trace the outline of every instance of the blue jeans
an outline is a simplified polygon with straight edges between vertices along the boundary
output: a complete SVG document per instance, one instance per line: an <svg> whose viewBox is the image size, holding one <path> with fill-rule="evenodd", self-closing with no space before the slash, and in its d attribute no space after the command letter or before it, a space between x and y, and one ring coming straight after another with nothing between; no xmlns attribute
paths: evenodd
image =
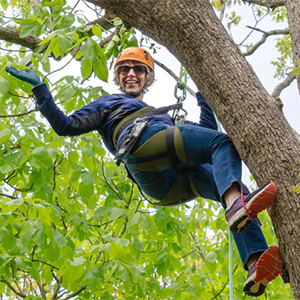
<svg viewBox="0 0 300 300"><path fill-rule="evenodd" d="M226 134L210 129L190 124L178 125L183 138L184 147L189 167L188 170L181 168L181 163L177 163L166 170L159 172L148 172L137 170L127 164L127 168L142 190L153 198L158 200L163 199L177 179L190 177L199 195L204 198L220 202L224 209L227 207L223 198L224 193L236 182L241 185L241 160L232 142ZM236 244L243 264L245 269L247 269L246 264L250 255L257 253L261 253L268 249L267 243L259 226L257 220L252 220L251 224L245 231L233 235ZM148 125L139 139L135 148L138 148L156 133L167 128L169 126L161 122ZM248 189L243 185L244 192L248 193Z"/></svg>

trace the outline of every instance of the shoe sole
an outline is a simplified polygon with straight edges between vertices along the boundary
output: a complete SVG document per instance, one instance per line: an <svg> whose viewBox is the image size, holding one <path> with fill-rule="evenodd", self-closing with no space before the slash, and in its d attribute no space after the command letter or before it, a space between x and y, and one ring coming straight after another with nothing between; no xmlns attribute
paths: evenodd
<svg viewBox="0 0 300 300"><path fill-rule="evenodd" d="M271 206L275 199L276 194L277 190L276 186L274 182L270 181L258 190L256 194L254 194L251 200L247 203L245 205L248 211L252 211L258 213L262 211ZM231 232L238 233L246 229L250 224L252 219L243 206L231 220L229 220L228 224Z"/></svg>
<svg viewBox="0 0 300 300"><path fill-rule="evenodd" d="M273 280L281 273L282 267L282 257L279 250L278 246L273 246L264 252L261 256L257 262L256 267L256 272L252 276L248 278L245 284L243 289L244 293L250 296L258 297L263 294L266 288L267 284Z"/></svg>

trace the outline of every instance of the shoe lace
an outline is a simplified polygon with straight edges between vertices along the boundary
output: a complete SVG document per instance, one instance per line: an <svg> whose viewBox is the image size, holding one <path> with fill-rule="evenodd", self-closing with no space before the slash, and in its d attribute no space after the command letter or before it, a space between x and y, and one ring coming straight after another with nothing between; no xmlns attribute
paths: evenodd
<svg viewBox="0 0 300 300"><path fill-rule="evenodd" d="M262 225L258 217L258 216L257 212L252 211L247 208L244 201L247 197L246 195L244 199L243 186L241 183L241 196L242 204L244 208L249 215L249 216L251 219L255 219L257 220L259 225L262 226Z"/></svg>

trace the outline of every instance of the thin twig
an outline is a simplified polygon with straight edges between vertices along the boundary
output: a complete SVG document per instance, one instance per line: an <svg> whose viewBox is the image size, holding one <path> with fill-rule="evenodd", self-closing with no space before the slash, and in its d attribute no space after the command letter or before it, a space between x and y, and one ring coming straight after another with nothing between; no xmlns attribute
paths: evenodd
<svg viewBox="0 0 300 300"><path fill-rule="evenodd" d="M9 197L7 198L14 199L19 199L19 198L11 195L0 193L0 196Z"/></svg>
<svg viewBox="0 0 300 300"><path fill-rule="evenodd" d="M41 260L37 259L32 259L33 262L39 262L43 264L47 265L54 269L59 270L59 268L55 266Z"/></svg>
<svg viewBox="0 0 300 300"><path fill-rule="evenodd" d="M289 34L289 30L288 29L282 30L274 30L267 32L261 30L257 28L252 28L254 27L247 26L247 27L252 29L253 30L258 31L263 33L261 40L251 47L251 49L244 53L244 56L248 56L254 53L261 45L265 43L266 39L270 36L274 35L278 35Z"/></svg>
<svg viewBox="0 0 300 300"><path fill-rule="evenodd" d="M223 291L227 285L229 281L229 279L223 286L219 292L212 298L210 300L216 299ZM234 271L233 270L232 275L234 274L238 266L238 264L236 264Z"/></svg>
<svg viewBox="0 0 300 300"><path fill-rule="evenodd" d="M87 288L87 286L84 286L77 291L71 294L65 298L65 300L70 299L76 296L82 292L83 290Z"/></svg>
<svg viewBox="0 0 300 300"><path fill-rule="evenodd" d="M26 295L22 293L17 291L2 275L2 279L0 281L1 282L5 283L15 294L22 298L26 298Z"/></svg>
<svg viewBox="0 0 300 300"><path fill-rule="evenodd" d="M24 113L17 114L1 115L0 114L0 118L4 118L15 117L19 117L30 114L30 113L38 111L38 109L36 108L34 109L33 109Z"/></svg>

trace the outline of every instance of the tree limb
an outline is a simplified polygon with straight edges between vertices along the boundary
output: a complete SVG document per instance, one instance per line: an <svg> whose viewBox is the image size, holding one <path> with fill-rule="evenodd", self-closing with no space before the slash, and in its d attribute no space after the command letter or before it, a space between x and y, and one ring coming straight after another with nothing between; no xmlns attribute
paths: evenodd
<svg viewBox="0 0 300 300"><path fill-rule="evenodd" d="M18 45L23 46L32 50L34 50L37 46L42 40L38 38L34 37L30 35L24 38L20 38L20 32L17 30L13 28L9 27L0 27L0 40L2 40L13 43Z"/></svg>
<svg viewBox="0 0 300 300"><path fill-rule="evenodd" d="M59 270L59 268L55 266L41 260L37 259L32 259L33 262L40 262L41 263L49 266L53 269Z"/></svg>
<svg viewBox="0 0 300 300"><path fill-rule="evenodd" d="M296 77L293 73L294 72L290 72L283 82L276 86L271 96L275 98L279 96L283 89L284 89L290 85Z"/></svg>
<svg viewBox="0 0 300 300"><path fill-rule="evenodd" d="M268 8L274 9L274 8L282 6L285 6L285 1L283 0L243 0L244 3L255 4L256 4L267 7Z"/></svg>
<svg viewBox="0 0 300 300"><path fill-rule="evenodd" d="M62 284L63 277L58 278L54 273L52 270L52 274L55 279L57 283L57 285L55 291L54 291L52 296L51 299L52 300L56 300L57 298L57 296L61 287L61 282Z"/></svg>
<svg viewBox="0 0 300 300"><path fill-rule="evenodd" d="M18 117L26 115L31 113L34 112L38 111L38 109L36 108L34 109L33 109L24 113L14 114L4 115L0 115L0 118L5 118L14 117Z"/></svg>
<svg viewBox="0 0 300 300"><path fill-rule="evenodd" d="M17 291L2 275L2 279L0 281L1 282L5 283L15 294L22 298L26 298L26 295L22 293Z"/></svg>
<svg viewBox="0 0 300 300"><path fill-rule="evenodd" d="M110 13L106 13L104 16L93 21L86 25L95 25L97 24L101 26L104 30L108 30L114 27L115 27L113 23L113 22L109 21L116 18L116 15ZM93 35L92 30L88 31L88 33L90 36Z"/></svg>
<svg viewBox="0 0 300 300"><path fill-rule="evenodd" d="M38 286L43 299L46 300L47 300L47 299L44 287L38 282L37 283Z"/></svg>
<svg viewBox="0 0 300 300"><path fill-rule="evenodd" d="M30 35L26 37L22 38L20 38L20 31L17 30L11 27L0 27L0 40L2 40L13 43L18 45L23 46L32 50L36 49L38 46L42 41L43 40ZM103 17L93 21L87 24L86 26L98 24L105 30L108 30L114 27L113 23L109 20L115 18L115 14L105 14ZM91 37L93 34L92 29L91 29L87 32Z"/></svg>
<svg viewBox="0 0 300 300"><path fill-rule="evenodd" d="M76 296L82 292L83 290L87 288L87 286L84 286L77 291L71 294L65 298L65 300L70 299Z"/></svg>
<svg viewBox="0 0 300 300"><path fill-rule="evenodd" d="M0 196L9 197L7 198L14 199L18 199L20 198L16 197L6 194L0 193Z"/></svg>
<svg viewBox="0 0 300 300"><path fill-rule="evenodd" d="M248 56L252 54L264 43L265 43L266 39L270 36L274 35L278 35L289 34L289 30L288 29L278 30L274 30L267 32L261 30L257 28L254 28L250 26L246 26L249 28L253 30L255 30L263 33L261 40L254 45L253 45L251 49L244 53L244 56Z"/></svg>
<svg viewBox="0 0 300 300"><path fill-rule="evenodd" d="M221 0L221 8L220 17L219 18L222 23L222 21L225 13L226 5L226 1L225 0Z"/></svg>

